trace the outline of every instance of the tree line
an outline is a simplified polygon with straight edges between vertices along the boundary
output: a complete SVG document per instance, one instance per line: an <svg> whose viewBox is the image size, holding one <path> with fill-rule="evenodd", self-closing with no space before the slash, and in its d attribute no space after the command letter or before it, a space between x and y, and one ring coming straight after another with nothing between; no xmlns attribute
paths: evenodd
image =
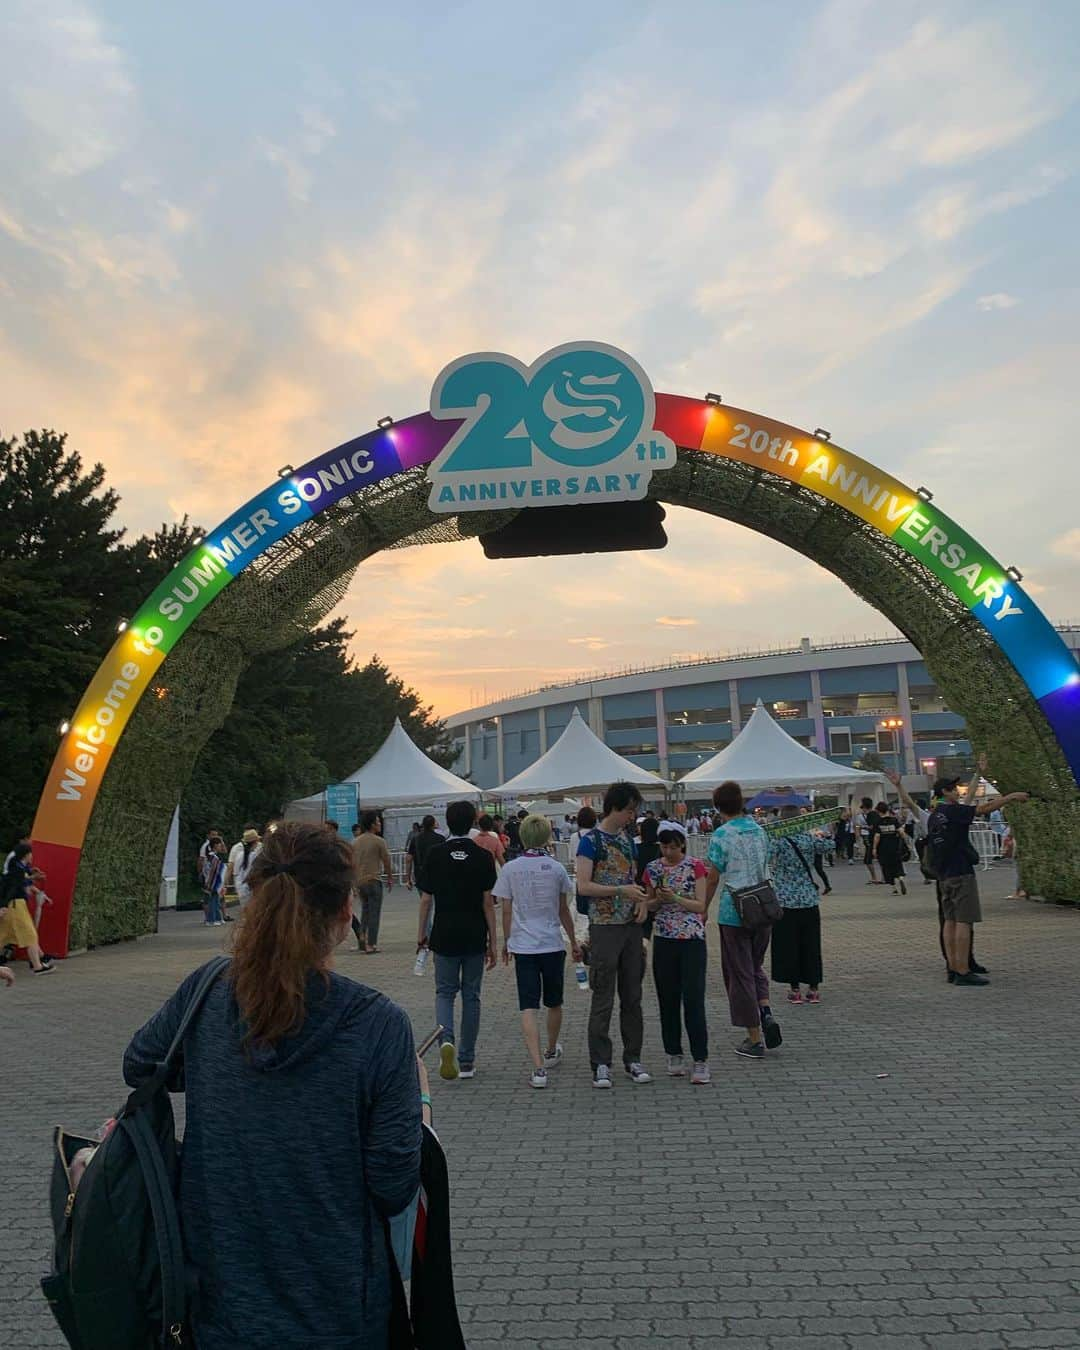
<svg viewBox="0 0 1080 1350"><path fill-rule="evenodd" d="M118 621L132 614L206 531L186 518L130 540L115 519L120 502L100 463L88 468L63 434L44 429L0 440L0 726L8 769L0 778L0 832L6 845L29 827L58 742L58 725L70 716L93 673L116 638ZM248 819L261 824L291 799L314 792L356 770L379 748L397 716L418 745L444 766L454 758L446 728L416 692L391 673L376 655L360 666L349 657L350 632L341 618L315 628L299 641L259 659L242 675L230 716L204 748L180 803L185 855L211 822L235 837Z"/></svg>

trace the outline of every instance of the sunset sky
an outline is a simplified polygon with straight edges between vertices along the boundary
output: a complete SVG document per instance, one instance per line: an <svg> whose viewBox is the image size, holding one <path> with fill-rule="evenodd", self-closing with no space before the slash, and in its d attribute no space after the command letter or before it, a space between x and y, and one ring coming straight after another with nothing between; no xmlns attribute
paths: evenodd
<svg viewBox="0 0 1080 1350"><path fill-rule="evenodd" d="M500 349L527 362L558 342L596 338L631 351L661 391L705 394L809 428L827 426L836 440L907 481L933 488L935 501L1023 576L1052 621L1080 620L1080 457L1074 425L1080 334L1077 256L1080 4L804 2L562 5L275 3L161 5L8 0L1 12L0 433L52 425L108 472L133 532L187 514L210 527L270 481L280 464L301 462L371 427L380 415L421 411L440 368L463 352ZM359 661L376 652L443 713L572 673L781 642L892 631L835 578L763 537L701 515L673 510L665 552L490 564L475 543L387 553L360 568L344 606Z"/></svg>

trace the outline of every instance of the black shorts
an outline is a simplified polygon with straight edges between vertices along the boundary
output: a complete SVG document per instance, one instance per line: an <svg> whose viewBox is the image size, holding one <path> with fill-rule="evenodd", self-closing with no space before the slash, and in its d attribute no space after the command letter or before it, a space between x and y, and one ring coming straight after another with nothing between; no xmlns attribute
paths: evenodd
<svg viewBox="0 0 1080 1350"><path fill-rule="evenodd" d="M539 1009L542 995L544 1006L548 1008L562 1007L564 999L564 982L565 950L534 954L514 954L514 961L520 1010Z"/></svg>

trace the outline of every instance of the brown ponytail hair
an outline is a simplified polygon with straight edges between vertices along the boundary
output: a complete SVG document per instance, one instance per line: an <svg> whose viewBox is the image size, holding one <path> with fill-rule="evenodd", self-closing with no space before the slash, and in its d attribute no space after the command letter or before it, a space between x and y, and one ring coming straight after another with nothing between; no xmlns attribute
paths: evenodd
<svg viewBox="0 0 1080 1350"><path fill-rule="evenodd" d="M342 913L349 897L352 880L351 851L344 841L318 826L289 821L268 832L247 880L253 893L237 924L229 975L242 1019L246 1024L245 1044L269 1047L302 1025L305 1013L305 990L308 973L323 970L324 962L336 944Z"/></svg>

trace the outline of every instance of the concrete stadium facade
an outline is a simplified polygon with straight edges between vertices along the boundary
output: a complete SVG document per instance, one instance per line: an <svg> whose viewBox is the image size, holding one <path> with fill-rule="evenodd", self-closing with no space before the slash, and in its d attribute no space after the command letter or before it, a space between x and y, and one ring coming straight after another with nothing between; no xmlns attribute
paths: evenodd
<svg viewBox="0 0 1080 1350"><path fill-rule="evenodd" d="M904 640L870 639L859 642L818 644L806 637L793 649L704 660L586 678L542 688L456 713L446 719L459 751L453 768L482 788L492 788L530 766L560 737L576 707L595 732L619 754L666 777L678 778L728 744L749 716L759 698L795 739L841 764L857 766L867 752L876 753L885 767L899 769L909 782L949 772L966 773L974 766L963 717L950 709L914 646ZM1059 628L1066 645L1080 653L1080 624ZM903 722L899 732L881 727L888 718Z"/></svg>

